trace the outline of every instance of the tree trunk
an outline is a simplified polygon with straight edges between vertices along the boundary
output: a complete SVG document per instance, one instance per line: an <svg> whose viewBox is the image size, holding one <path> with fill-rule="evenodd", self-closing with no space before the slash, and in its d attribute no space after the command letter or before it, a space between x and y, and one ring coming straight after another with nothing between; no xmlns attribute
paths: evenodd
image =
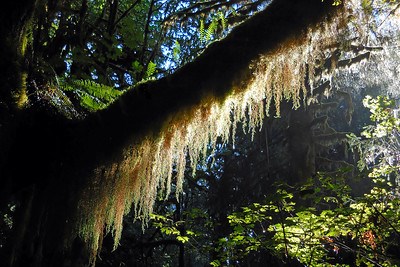
<svg viewBox="0 0 400 267"><path fill-rule="evenodd" d="M22 107L27 100L26 90L27 66L25 63L25 56L28 43L28 33L33 15L38 1L36 0L21 0L19 1L9 1L6 6L1 9L0 14L2 21L0 28L0 36L1 40L0 45L0 50L3 56L0 66L1 73L0 78L0 82L1 86L0 91L0 99L2 100L2 104L8 104L10 109L18 109Z"/></svg>

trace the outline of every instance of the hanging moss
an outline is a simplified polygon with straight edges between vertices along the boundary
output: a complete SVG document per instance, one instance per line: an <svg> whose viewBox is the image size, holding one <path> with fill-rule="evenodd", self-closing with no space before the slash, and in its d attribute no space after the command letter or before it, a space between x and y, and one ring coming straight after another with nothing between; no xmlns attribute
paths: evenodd
<svg viewBox="0 0 400 267"><path fill-rule="evenodd" d="M164 121L159 131L148 135L140 141L137 140L124 149L122 161L115 161L99 166L94 170L89 184L81 195L77 217L80 218L76 230L81 237L89 244L94 258L100 246L104 229L114 235L114 248L118 245L121 234L123 216L130 211L132 203L137 217L146 222L150 217L157 194L160 190L167 196L171 191L171 182L175 181L177 194L181 193L186 167L186 161L190 162L193 175L201 159L205 159L207 150L210 146L215 148L217 138L226 143L235 134L238 123L242 122L246 131L255 132L260 128L265 117L270 115L271 108L275 109L275 116L280 116L280 102L285 101L293 102L293 108L297 108L306 101L308 95L313 91L309 88L319 87L320 79L314 71L325 58L320 52L337 43L346 13L344 11L340 16L288 38L277 47L251 61L247 67L251 75L239 85L234 86L224 94L223 98L216 96L203 96L201 100L178 111L172 112ZM129 107L122 106L125 113L129 113ZM154 97L149 93L146 97L150 99ZM220 90L216 88L213 92Z"/></svg>

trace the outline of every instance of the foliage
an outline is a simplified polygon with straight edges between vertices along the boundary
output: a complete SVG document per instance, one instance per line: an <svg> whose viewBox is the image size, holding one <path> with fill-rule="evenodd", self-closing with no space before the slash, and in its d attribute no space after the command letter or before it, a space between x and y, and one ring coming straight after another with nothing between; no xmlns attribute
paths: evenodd
<svg viewBox="0 0 400 267"><path fill-rule="evenodd" d="M326 266L331 263L340 266L399 266L400 236L398 230L400 226L400 200L397 186L387 180L393 175L397 176L399 163L388 160L393 155L387 152L383 153L379 150L371 149L371 144L379 144L382 149L398 149L392 146L397 144L398 138L393 133L398 131L398 119L392 115L393 101L383 97L375 99L367 97L363 103L372 111L371 119L376 125L366 127L363 133L366 139L362 140L352 135L350 141L351 145L356 145L361 153L361 161L368 161L370 170L368 175L373 178L373 186L370 191L362 196L354 196L345 179L347 170L341 170L333 174L321 173L306 183L295 188L282 185L278 186L277 194L267 198L264 204L255 203L228 217L233 230L230 235L220 240L218 249L222 263L243 257L251 251L265 249L269 250L285 259L295 258L303 264L309 266ZM372 161L364 155L372 156L377 160ZM390 133L391 139L382 140Z"/></svg>
<svg viewBox="0 0 400 267"><path fill-rule="evenodd" d="M189 230L183 231L178 229L181 227L179 225L183 223L183 221L179 221L175 222L171 219L163 215L155 214L151 214L150 217L150 222L152 226L158 228L161 232L161 233L178 241L182 243L186 243L189 239L189 237L195 234L193 231Z"/></svg>
<svg viewBox="0 0 400 267"><path fill-rule="evenodd" d="M200 41L201 41L206 43L215 38L213 38L214 35L219 36L217 35L218 31L218 28L221 27L222 31L226 30L227 24L227 20L224 13L221 11L217 12L219 13L214 14L211 18L207 28L205 27L205 23L204 19L200 20L200 29L199 27Z"/></svg>
<svg viewBox="0 0 400 267"><path fill-rule="evenodd" d="M334 35L325 28L301 32L305 39L289 40L276 50L271 51L250 68L254 75L248 88L236 91L223 103L209 98L179 118L168 121L168 129L154 139L150 138L140 143L128 144L120 157L100 153L93 160L105 158L122 162L99 161L105 164L93 170L93 177L79 181L71 180L71 184L89 184L76 195L87 193L87 199L80 199L77 220L81 227L78 231L84 243L89 243L94 257L105 233L113 234L116 247L122 230L122 216L128 212L133 201L137 212L151 218L152 207L159 185L169 195L171 178L176 177L176 192L180 193L188 156L195 171L200 154L219 134L226 143L238 121L249 119L249 125L252 130L261 125L273 99L279 116L281 99L292 100L295 107L299 107L301 95L307 95L306 88L312 87L314 66L324 60L325 54L317 59L314 53L337 41L336 31L339 27L334 26ZM183 32L177 29L178 20L166 17L175 12L190 7L182 12L194 26L199 20L192 12L208 13L206 7L190 1L182 6L179 1L72 1L35 1L44 6L37 17L29 62L30 78L39 82L51 76L72 78L72 86L66 85L64 89L79 93L81 104L90 109L96 110L104 107L118 95L120 91L113 91L112 87L124 88L141 80L162 75L162 70L169 71L175 67L169 68L163 66L171 60L163 52L171 50L171 41L175 44L173 51L173 60L183 62L188 61L202 49L202 45L192 46L198 50L187 49L191 44L196 44L197 27L186 27L193 32ZM155 218L156 226L163 234L188 243L189 232L179 229L180 225L163 216ZM281 198L268 204L279 214L292 213L293 205L285 199L292 195L285 189ZM225 19L212 19L207 29L207 42L218 35L217 20L225 30L229 15L221 12ZM289 248L284 227L286 219L281 218L279 225L283 234L284 249L289 255ZM57 173L56 168L69 164L52 164L48 175ZM233 237L236 243L247 238L242 235ZM175 30L166 35L164 29L174 26ZM233 1L235 7L240 7L244 1ZM254 251L259 243L254 243L249 251ZM220 7L211 6L211 10L219 11ZM64 150L56 151L55 156L62 154ZM96 84L81 81L96 80ZM111 136L106 144L113 144ZM41 210L40 214L47 214L47 210ZM305 77L311 77L311 82L306 81ZM126 144L124 139L117 142ZM36 136L42 136L40 130ZM47 181L45 174L43 184ZM221 88L213 88L217 92Z"/></svg>
<svg viewBox="0 0 400 267"><path fill-rule="evenodd" d="M40 82L51 80L53 76L64 77L67 82L63 86L65 90L70 91L84 109L94 111L104 108L120 94L117 90L110 89L114 87L123 90L138 83L163 76L172 72L183 64L193 60L210 42L223 36L237 23L254 14L254 10L265 8L267 0L248 0L228 2L222 1L199 2L194 0L182 1L164 1L156 0L134 1L123 0L113 1L102 1L73 0L64 2L42 1L38 7L31 34L29 68L29 80L33 80L41 87ZM199 19L207 21L208 26L203 37L198 35Z"/></svg>
<svg viewBox="0 0 400 267"><path fill-rule="evenodd" d="M2 248L6 245L7 241L8 236L9 238L10 233L13 228L13 224L14 224L13 220L15 209L15 205L8 204L6 211L0 211L0 248Z"/></svg>
<svg viewBox="0 0 400 267"><path fill-rule="evenodd" d="M55 71L58 76L82 80L92 79L99 83L112 86L127 87L150 77L159 77L171 72L182 64L193 60L205 47L211 41L226 35L227 29L251 16L255 10L265 8L267 0L245 0L228 2L224 1L197 1L193 0L183 1L164 1L156 0L134 1L123 0L113 1L98 1L75 0L63 2L42 1L33 24L32 40L31 79L35 79L39 76L52 76ZM198 36L199 20L207 20L206 40ZM180 58L176 57L176 43L180 48ZM217 31L217 27L221 26L224 31Z"/></svg>
<svg viewBox="0 0 400 267"><path fill-rule="evenodd" d="M268 230L268 226L277 219L280 212L285 211L289 212L293 210L294 202L290 201L294 196L283 189L279 189L276 194L266 201L267 204L254 203L247 207L243 207L241 212L236 212L228 216L229 222L233 229L233 233L227 238L221 238L219 241L219 246L218 251L225 255L221 258L221 262L225 262L233 260L237 260L253 251L257 251L263 249L270 249L273 244L271 242L271 235L266 234Z"/></svg>
<svg viewBox="0 0 400 267"><path fill-rule="evenodd" d="M341 4L342 2L342 0L334 0L332 4L333 6L337 6ZM323 1L325 0L321 0Z"/></svg>
<svg viewBox="0 0 400 267"><path fill-rule="evenodd" d="M123 92L112 87L103 84L99 84L90 80L66 80L61 82L60 87L65 91L74 92L78 97L80 101L81 106L89 111L95 111L106 108L110 104L118 98Z"/></svg>
<svg viewBox="0 0 400 267"><path fill-rule="evenodd" d="M400 135L400 120L397 116L398 108L396 110L395 101L383 96L379 96L375 99L368 95L363 102L364 106L368 108L371 112L370 120L376 124L367 126L366 126L361 134L365 139L358 138L353 134L349 135L350 146L360 154L360 160L358 161L358 165L361 170L366 169L373 169L368 175L373 178L378 178L385 177L396 185L399 185L399 163L400 157L399 153L400 145L399 141Z"/></svg>
<svg viewBox="0 0 400 267"><path fill-rule="evenodd" d="M370 192L359 198L353 199L347 194L339 194L336 189L344 189L346 185L326 180L326 176L321 174L320 179L321 187L315 187L315 191L323 192L325 196L321 198L316 194L309 199L316 204L308 207L297 206L292 202L288 203L280 202L265 205L257 204L243 208L242 212L230 214L230 222L233 228L233 232L227 239L222 239L220 243L225 249L222 255L223 262L243 257L253 250L267 249L280 256L285 260L293 258L308 266L326 266L326 264L337 264L345 266L355 266L375 264L382 266L397 266L399 262L398 254L400 237L398 232L400 204L399 199L393 196L388 185L380 185L373 188ZM326 188L333 188L327 191L335 192L335 195L326 194ZM288 197L293 197L292 193L284 193ZM320 199L319 203L315 199Z"/></svg>

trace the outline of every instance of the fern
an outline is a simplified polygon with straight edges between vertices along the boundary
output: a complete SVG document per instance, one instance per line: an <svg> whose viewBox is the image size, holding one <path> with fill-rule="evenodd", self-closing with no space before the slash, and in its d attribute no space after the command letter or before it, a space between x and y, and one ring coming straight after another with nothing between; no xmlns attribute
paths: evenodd
<svg viewBox="0 0 400 267"><path fill-rule="evenodd" d="M200 33L200 41L204 41L207 42L211 40L213 36L217 31L219 23L224 31L227 27L227 20L223 12L219 11L218 13L214 15L211 21L211 22L207 28L207 30L205 30L205 23L204 19L201 19L200 22L199 35Z"/></svg>
<svg viewBox="0 0 400 267"><path fill-rule="evenodd" d="M67 80L69 81L60 80L60 87L63 89L61 90L73 92L79 97L80 105L87 110L94 111L106 108L110 104L118 98L124 91L117 90L112 87L97 83L90 80Z"/></svg>
<svg viewBox="0 0 400 267"><path fill-rule="evenodd" d="M99 100L92 97L92 96L86 93L83 93L81 96L80 103L83 107L91 111L95 111L98 110L103 109L108 106L107 105L107 104L100 101L97 101Z"/></svg>
<svg viewBox="0 0 400 267"><path fill-rule="evenodd" d="M200 41L205 41L206 32L205 31L204 19L200 20L200 27L199 31L200 35Z"/></svg>
<svg viewBox="0 0 400 267"><path fill-rule="evenodd" d="M221 22L222 28L224 31L227 27L227 20L223 12L219 12L219 19Z"/></svg>
<svg viewBox="0 0 400 267"><path fill-rule="evenodd" d="M148 64L146 72L146 76L145 77L146 79L150 77L154 74L156 70L156 65L157 67L156 63L155 63L151 61Z"/></svg>
<svg viewBox="0 0 400 267"><path fill-rule="evenodd" d="M181 48L180 44L176 39L175 42L173 49L173 56L175 61L178 61L179 59L180 51L181 53Z"/></svg>
<svg viewBox="0 0 400 267"><path fill-rule="evenodd" d="M214 18L210 24L207 30L206 35L206 41L212 40L211 39L212 37L215 32L216 32L218 24L218 19L216 19Z"/></svg>

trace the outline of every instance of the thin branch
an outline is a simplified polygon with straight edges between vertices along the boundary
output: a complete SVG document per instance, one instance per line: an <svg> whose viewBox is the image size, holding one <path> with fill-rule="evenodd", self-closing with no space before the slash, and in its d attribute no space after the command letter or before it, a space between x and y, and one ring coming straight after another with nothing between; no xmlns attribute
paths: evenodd
<svg viewBox="0 0 400 267"><path fill-rule="evenodd" d="M379 30L386 21L390 16L395 14L395 13L400 7L400 3L398 4L397 4L395 8L390 11L389 13L385 18L379 25L377 29Z"/></svg>
<svg viewBox="0 0 400 267"><path fill-rule="evenodd" d="M148 37L150 33L150 27L151 17L153 13L153 9L155 2L155 0L151 0L148 13L147 16L145 28L144 33L144 37L142 49L141 54L140 62L143 64L144 63L145 53L146 48L147 50ZM143 78L146 68L143 68L141 72L141 77L139 78Z"/></svg>
<svg viewBox="0 0 400 267"><path fill-rule="evenodd" d="M351 47L353 51L354 52L358 52L363 50L372 51L378 50L379 51L383 50L383 47L381 46L372 46L356 45L351 45Z"/></svg>
<svg viewBox="0 0 400 267"><path fill-rule="evenodd" d="M387 224L388 222L388 224L393 230L398 237L400 237L400 233L388 219L377 209L373 203L370 203L370 204L378 214L380 216L384 219Z"/></svg>
<svg viewBox="0 0 400 267"><path fill-rule="evenodd" d="M211 1L203 3L197 3L187 8L170 15L164 19L163 23L165 23L172 20L185 18L197 16L220 8L226 6L231 6L234 4L241 2L241 0L233 0L228 2L226 1ZM245 4L241 9L249 6L250 8L251 9L265 1L264 0L260 0L258 1L253 3ZM205 6L205 7L201 9L197 9L203 6Z"/></svg>
<svg viewBox="0 0 400 267"><path fill-rule="evenodd" d="M168 21L172 20L175 18L179 18L190 12L191 10L202 7L207 5L212 4L212 5L219 2L218 0L212 0L214 1L204 2L199 2L187 8L177 12L178 13L172 14L168 16L164 19L164 23Z"/></svg>
<svg viewBox="0 0 400 267"><path fill-rule="evenodd" d="M107 24L107 31L110 36L114 34L115 28L115 22L117 14L119 4L119 0L112 0L114 1L110 1L109 6L110 4L110 9L109 16Z"/></svg>
<svg viewBox="0 0 400 267"><path fill-rule="evenodd" d="M118 25L119 22L129 14L138 3L140 3L141 0L136 0L128 9L124 11L124 12L115 22L114 26Z"/></svg>
<svg viewBox="0 0 400 267"><path fill-rule="evenodd" d="M341 242L335 240L333 243L334 244L348 251L350 251L354 253L359 253L367 260L372 263L376 265L376 266L383 267L382 265L381 265L376 261L368 257L368 254L364 251L356 250L352 248ZM383 260L385 260L386 259L381 256L379 257Z"/></svg>
<svg viewBox="0 0 400 267"><path fill-rule="evenodd" d="M289 257L288 246L288 241L286 235L285 226L282 214L283 210L282 209L281 203L278 203L279 214L281 221L281 223L283 234L285 246L285 257L287 258Z"/></svg>
<svg viewBox="0 0 400 267"><path fill-rule="evenodd" d="M371 53L369 50L368 52L358 55L355 57L347 59L341 60L338 61L338 67L348 67L352 65L360 62L365 59L369 59Z"/></svg>

